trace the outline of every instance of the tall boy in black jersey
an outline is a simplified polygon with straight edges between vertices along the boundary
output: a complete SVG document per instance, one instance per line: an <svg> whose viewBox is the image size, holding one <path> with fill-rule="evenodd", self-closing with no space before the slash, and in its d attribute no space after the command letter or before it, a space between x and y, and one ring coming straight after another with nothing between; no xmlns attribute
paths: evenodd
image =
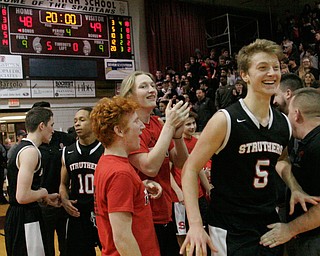
<svg viewBox="0 0 320 256"><path fill-rule="evenodd" d="M68 146L75 142L75 139L70 135L64 132L55 130L49 143L42 143L39 147L41 155L41 167L43 171L41 178L41 187L46 188L49 193L59 193L59 189L61 177L61 159L63 147ZM40 204L41 209L46 229L46 233L48 245L48 251L45 256L56 256L55 239L58 239L58 254L61 256L65 256L65 227L67 219L67 214L63 207L53 207L49 205ZM44 101L34 102L32 108L39 107L51 108L51 103Z"/></svg>
<svg viewBox="0 0 320 256"><path fill-rule="evenodd" d="M190 244L189 255L195 250L197 256L207 254L206 243L215 255L234 255L238 256L259 255L280 255L281 251L280 247L270 248L259 244L260 238L268 229L267 225L273 223L279 219L276 209L275 166L291 136L291 128L287 119L284 115L270 107L270 101L280 80L281 75L279 61L282 56L282 50L280 46L271 41L257 39L256 41L240 50L238 57L238 66L242 79L248 84L248 92L246 97L233 105L219 111L213 116L200 136L199 140L184 166L182 177L182 182L185 201L190 228L185 241L182 247L181 252ZM214 187L211 191L211 201L209 209L208 220L210 237L204 232L198 205L197 177L200 170L212 156L211 180ZM286 181L291 190L297 191L299 187L292 176L292 180ZM294 193L302 202L310 197L303 198L303 193Z"/></svg>
<svg viewBox="0 0 320 256"><path fill-rule="evenodd" d="M62 156L61 181L60 186L60 193L63 206L69 215L66 228L66 239L67 255L87 256L96 255L95 251L95 247L100 244L95 223L94 208L94 191L93 187L94 181L94 173L98 162L104 150L102 144L98 142L91 128L91 122L90 118L91 108L82 108L75 114L74 121L75 130L79 139L77 142L64 148Z"/></svg>
<svg viewBox="0 0 320 256"><path fill-rule="evenodd" d="M7 256L26 256L34 255L43 256L47 255L48 250L45 233L45 229L40 207L37 202L44 202L53 206L60 206L59 196L57 193L49 194L47 189L39 187L42 173L41 164L41 154L38 148L42 143L49 143L52 137L53 131L53 113L49 109L38 107L32 109L26 114L25 125L28 132L27 138L24 138L14 150L8 164L8 177L9 185L8 189L10 205L6 213L5 228L5 240Z"/></svg>

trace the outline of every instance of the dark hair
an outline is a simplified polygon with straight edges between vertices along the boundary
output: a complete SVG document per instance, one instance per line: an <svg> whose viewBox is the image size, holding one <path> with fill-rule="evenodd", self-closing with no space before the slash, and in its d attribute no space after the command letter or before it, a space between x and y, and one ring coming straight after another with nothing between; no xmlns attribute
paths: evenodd
<svg viewBox="0 0 320 256"><path fill-rule="evenodd" d="M39 124L43 122L46 126L53 115L52 111L50 109L43 107L35 107L28 111L25 121L25 126L28 132L35 132L37 129L39 125Z"/></svg>
<svg viewBox="0 0 320 256"><path fill-rule="evenodd" d="M77 134L75 130L74 126L72 126L67 129L67 133L73 137L75 139L77 139Z"/></svg>
<svg viewBox="0 0 320 256"><path fill-rule="evenodd" d="M189 117L194 118L197 122L198 117L197 113L193 112L194 111L189 111Z"/></svg>
<svg viewBox="0 0 320 256"><path fill-rule="evenodd" d="M311 87L313 88L317 88L316 89L320 87L319 85L319 81L318 80L314 80L312 83Z"/></svg>
<svg viewBox="0 0 320 256"><path fill-rule="evenodd" d="M199 83L201 84L208 85L209 84L209 80L208 79L204 79Z"/></svg>
<svg viewBox="0 0 320 256"><path fill-rule="evenodd" d="M176 100L180 101L184 101L182 102L185 103L185 97L182 95L178 95L176 98Z"/></svg>
<svg viewBox="0 0 320 256"><path fill-rule="evenodd" d="M77 110L77 112L81 110L85 110L85 111L89 112L89 116L93 108L91 107L81 107L81 108Z"/></svg>
<svg viewBox="0 0 320 256"><path fill-rule="evenodd" d="M206 90L202 88L198 88L196 91L200 90L204 93L206 94Z"/></svg>
<svg viewBox="0 0 320 256"><path fill-rule="evenodd" d="M302 79L297 75L292 73L286 73L288 74L284 74L281 76L280 87L281 91L285 91L288 89L292 90L290 91L294 91L296 90L304 87Z"/></svg>
<svg viewBox="0 0 320 256"><path fill-rule="evenodd" d="M161 99L159 102L159 104L162 103L166 105L170 102L169 101L168 99Z"/></svg>
<svg viewBox="0 0 320 256"><path fill-rule="evenodd" d="M282 57L281 61L286 64L289 64L289 58L285 58L287 57L283 58Z"/></svg>
<svg viewBox="0 0 320 256"><path fill-rule="evenodd" d="M50 108L51 106L49 102L41 101L42 102L37 102L33 104L32 108L37 107L45 107Z"/></svg>

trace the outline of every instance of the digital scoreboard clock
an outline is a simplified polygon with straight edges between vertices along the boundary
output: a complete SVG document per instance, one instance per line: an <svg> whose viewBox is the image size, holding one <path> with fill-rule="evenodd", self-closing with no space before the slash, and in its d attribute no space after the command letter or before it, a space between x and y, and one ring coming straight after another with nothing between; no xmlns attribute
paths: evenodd
<svg viewBox="0 0 320 256"><path fill-rule="evenodd" d="M83 15L79 14L64 12L52 11L44 10L40 10L40 22L46 24L46 23L50 24L58 24L70 26L81 26L82 24L82 16Z"/></svg>
<svg viewBox="0 0 320 256"><path fill-rule="evenodd" d="M99 15L50 9L27 8L14 6L0 5L1 10L0 17L0 47L1 53L5 53L26 55L61 56L102 58L123 59L132 59L132 33L131 18L126 16Z"/></svg>

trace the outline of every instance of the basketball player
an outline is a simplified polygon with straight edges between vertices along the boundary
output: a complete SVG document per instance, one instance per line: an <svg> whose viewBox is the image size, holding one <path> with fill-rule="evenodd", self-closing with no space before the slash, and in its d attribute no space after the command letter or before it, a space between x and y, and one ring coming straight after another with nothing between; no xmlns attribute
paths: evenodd
<svg viewBox="0 0 320 256"><path fill-rule="evenodd" d="M43 171L41 178L41 187L46 188L49 193L59 193L59 189L61 177L61 162L62 150L64 146L68 146L75 142L75 138L64 132L55 130L49 143L42 143L39 147L41 154L41 167ZM61 256L65 256L66 247L65 244L65 234L66 230L65 228L68 215L63 207L54 207L47 205L40 204L41 210L45 225L49 252L45 256L55 256L57 252ZM51 103L44 101L34 102L33 107L42 107L51 108ZM55 246L55 239L58 239L58 247Z"/></svg>
<svg viewBox="0 0 320 256"><path fill-rule="evenodd" d="M8 163L8 177L9 185L8 189L10 206L7 210L5 224L5 240L7 255L12 256L18 255L25 256L36 255L43 256L47 254L47 246L43 220L40 207L37 201L55 206L59 206L59 195L56 193L49 195L47 189L40 187L40 181L42 173L41 164L41 154L38 148L42 143L49 143L53 133L53 113L48 108L36 107L27 112L25 121L25 125L28 132L27 138L22 139L21 143L15 149Z"/></svg>
<svg viewBox="0 0 320 256"><path fill-rule="evenodd" d="M85 107L76 112L74 119L74 126L79 140L73 144L64 148L62 156L61 181L60 186L60 193L63 206L69 215L66 230L66 239L67 255L80 255L87 256L96 255L95 247L100 244L96 227L95 225L93 189L95 168L104 150L102 144L98 142L91 128L90 112L93 110L89 107Z"/></svg>
<svg viewBox="0 0 320 256"><path fill-rule="evenodd" d="M286 117L278 111L270 107L270 100L281 79L280 66L280 60L282 56L282 48L272 41L257 39L256 41L242 48L238 56L238 67L242 79L247 83L248 89L247 96L236 103L216 113L209 122L200 136L199 140L183 168L182 182L185 201L190 228L180 252L184 252L185 246L190 245L189 256L195 251L197 256L201 255L207 255L206 244L208 244L215 255L266 255L280 255L282 247L269 248L259 244L260 238L268 229L267 225L279 221L279 217L275 209L276 203L275 177L276 173L275 166L291 136L291 127ZM212 156L211 180L214 187L211 191L211 202L209 208L208 219L210 238L204 230L199 211L197 196L198 194L197 179L200 170ZM299 187L292 187L293 182L288 185L292 191L299 190Z"/></svg>
<svg viewBox="0 0 320 256"><path fill-rule="evenodd" d="M144 127L143 123L140 121L135 111L138 107L136 102L117 96L112 99L106 98L101 99L95 107L91 115L93 129L96 134L98 139L102 142L105 148L104 154L101 158L96 169L95 176L95 207L97 224L102 247L102 255L131 255L160 256L160 252L153 224L151 207L148 192L151 193L152 200L160 197L162 190L158 183L151 181L142 181L133 167L129 163L128 156L131 151L139 149L140 145L139 135Z"/></svg>

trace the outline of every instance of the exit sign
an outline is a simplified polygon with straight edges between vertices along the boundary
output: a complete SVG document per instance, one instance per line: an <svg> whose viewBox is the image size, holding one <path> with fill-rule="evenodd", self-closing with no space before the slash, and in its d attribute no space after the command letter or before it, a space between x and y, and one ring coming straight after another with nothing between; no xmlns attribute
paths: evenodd
<svg viewBox="0 0 320 256"><path fill-rule="evenodd" d="M11 107L16 107L20 106L20 102L19 99L8 99L8 106Z"/></svg>

